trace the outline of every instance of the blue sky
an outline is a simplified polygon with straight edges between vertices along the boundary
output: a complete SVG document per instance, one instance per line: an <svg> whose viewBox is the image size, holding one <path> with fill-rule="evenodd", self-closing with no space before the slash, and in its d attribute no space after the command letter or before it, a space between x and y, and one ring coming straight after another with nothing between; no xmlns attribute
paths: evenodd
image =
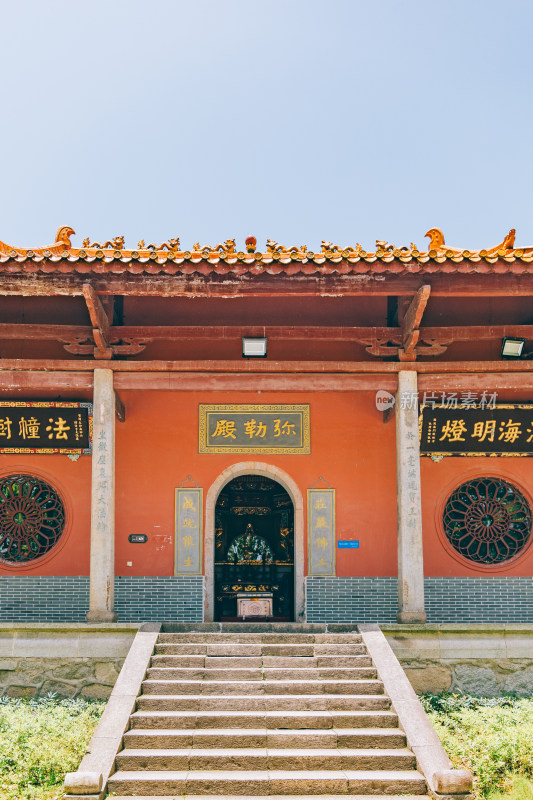
<svg viewBox="0 0 533 800"><path fill-rule="evenodd" d="M0 239L14 245L49 245L60 225L69 224L76 230L75 245L86 236L102 240L124 233L128 246L180 236L183 246L215 244L227 238L255 234L262 249L266 238L318 248L322 238L343 245L359 243L371 250L377 237L400 246L413 241L422 249L428 227L442 227L449 245L471 248L493 247L511 227L517 227L517 245L533 245L532 78L533 3L528 0L265 0L90 0L22 0L3 4L0 61L2 93Z"/></svg>

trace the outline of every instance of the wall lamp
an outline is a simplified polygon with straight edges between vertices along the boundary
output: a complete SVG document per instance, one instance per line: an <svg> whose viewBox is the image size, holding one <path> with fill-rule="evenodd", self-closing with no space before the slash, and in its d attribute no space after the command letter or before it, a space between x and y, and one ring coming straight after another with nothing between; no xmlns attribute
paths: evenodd
<svg viewBox="0 0 533 800"><path fill-rule="evenodd" d="M523 357L523 352L526 339L514 337L504 337L502 340L502 345L500 357L503 359L519 359Z"/></svg>
<svg viewBox="0 0 533 800"><path fill-rule="evenodd" d="M242 337L242 356L245 358L267 358L267 338L252 338Z"/></svg>

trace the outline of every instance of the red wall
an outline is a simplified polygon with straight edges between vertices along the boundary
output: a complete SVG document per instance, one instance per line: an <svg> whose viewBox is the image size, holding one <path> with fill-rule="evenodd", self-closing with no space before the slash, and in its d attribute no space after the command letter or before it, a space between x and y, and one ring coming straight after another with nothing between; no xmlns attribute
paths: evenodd
<svg viewBox="0 0 533 800"><path fill-rule="evenodd" d="M483 476L496 476L507 480L521 489L533 509L533 459L525 457L476 458L448 457L436 463L429 458L421 458L421 472L423 507L424 564L425 576L467 576L498 575L533 576L533 546L521 557L493 570L482 567L474 568L453 552L443 541L440 524L443 507L450 493L462 483L473 478Z"/></svg>
<svg viewBox="0 0 533 800"><path fill-rule="evenodd" d="M337 575L393 576L397 574L395 436L394 420L385 425L374 403L375 393L263 393L123 392L128 421L117 425L116 458L116 574L121 575L173 575L174 566L174 490L189 474L204 490L204 495L223 470L238 461L262 461L284 470L298 484L306 504L306 491L322 476L336 489L337 539L360 539L360 549L337 550ZM202 403L287 403L311 404L311 455L207 455L198 453L198 405ZM491 571L474 569L448 552L439 535L438 511L443 500L457 484L475 475L494 474L506 477L533 495L533 459L446 458L437 464L425 457L421 460L422 478L425 572L431 576L495 574L532 575L533 571L533 551L510 567ZM66 503L69 516L68 531L54 551L33 566L10 568L0 566L0 574L72 575L89 573L91 456L83 456L75 463L66 456L34 456L0 456L0 475L19 471L38 474L58 486ZM128 535L134 533L148 534L148 544L129 544Z"/></svg>
<svg viewBox="0 0 533 800"><path fill-rule="evenodd" d="M65 506L67 521L65 531L58 543L49 554L33 563L8 568L0 563L0 574L47 575L84 575L89 573L90 529L91 456L82 456L75 462L69 459L67 455L0 455L0 477L7 474L32 474L49 482L58 489Z"/></svg>
<svg viewBox="0 0 533 800"><path fill-rule="evenodd" d="M311 455L198 455L198 405L203 402L218 403L236 402L235 394L224 393L169 393L153 392L124 396L129 422L119 428L117 441L117 574L173 574L174 489L189 475L204 489L204 499L209 488L224 469L239 461L262 461L278 467L290 475L298 485L306 502L306 492L322 475L337 491L337 533L339 538L360 538L360 550L337 551L337 572L341 575L394 575L396 570L395 531L395 465L382 456L394 446L394 427L382 424L371 395L319 393L315 394L283 393L282 400L287 403L311 403ZM239 393L238 403L280 403L280 394ZM155 546L151 548L128 544L127 538L130 533L147 533ZM133 567L125 567L128 560L133 561Z"/></svg>

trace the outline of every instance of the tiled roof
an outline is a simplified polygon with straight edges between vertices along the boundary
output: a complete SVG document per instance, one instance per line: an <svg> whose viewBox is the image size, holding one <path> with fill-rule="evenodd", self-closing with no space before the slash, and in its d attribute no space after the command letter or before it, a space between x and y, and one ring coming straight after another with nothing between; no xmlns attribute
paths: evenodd
<svg viewBox="0 0 533 800"><path fill-rule="evenodd" d="M190 251L182 249L178 238L160 245L139 243L137 250L125 249L123 236L103 243L84 241L82 248L71 247L72 228L64 227L58 230L54 244L30 249L11 246L0 241L0 272L15 274L39 273L116 274L123 273L157 275L193 274L278 275L316 275L436 273L528 273L533 262L533 248L514 249L514 230L510 231L501 244L489 249L463 250L446 246L441 230L434 228L426 234L430 239L429 250L421 251L414 246L398 248L377 240L375 252L367 252L359 245L343 248L323 240L321 252L312 252L304 246L286 248L268 239L265 253L255 251L255 237L248 237L244 251L237 249L234 239L215 246L194 245Z"/></svg>

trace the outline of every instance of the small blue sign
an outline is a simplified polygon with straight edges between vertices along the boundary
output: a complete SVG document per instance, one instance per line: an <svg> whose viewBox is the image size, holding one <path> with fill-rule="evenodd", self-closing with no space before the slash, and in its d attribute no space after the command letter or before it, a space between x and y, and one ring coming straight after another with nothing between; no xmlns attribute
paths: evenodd
<svg viewBox="0 0 533 800"><path fill-rule="evenodd" d="M359 540L339 540L337 543L338 548L343 549L359 549Z"/></svg>

